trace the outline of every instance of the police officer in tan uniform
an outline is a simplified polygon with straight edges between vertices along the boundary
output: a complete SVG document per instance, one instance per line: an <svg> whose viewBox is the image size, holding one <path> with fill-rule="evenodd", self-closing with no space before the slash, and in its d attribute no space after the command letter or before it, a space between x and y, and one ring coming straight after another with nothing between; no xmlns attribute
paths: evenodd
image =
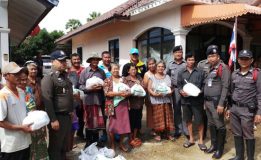
<svg viewBox="0 0 261 160"><path fill-rule="evenodd" d="M244 140L245 138L247 156L248 160L254 160L255 146L254 130L253 127L254 123L259 123L261 119L261 81L260 70L252 68L251 65L253 61L253 55L251 51L247 50L243 50L239 52L238 58L238 62L240 66L240 69L235 70L232 75L231 80L232 105L229 112L230 118L231 128L234 136L234 140L236 152L236 156L229 160L244 160Z"/></svg>
<svg viewBox="0 0 261 160"><path fill-rule="evenodd" d="M51 54L52 64L52 71L42 79L41 85L43 101L47 112L51 122L48 127L49 131L49 143L48 152L51 160L66 160L66 148L68 140L71 130L71 118L73 110L73 93L72 84L70 80L69 80L65 71L67 66L66 65L66 56L63 51L57 50L59 51L55 51Z"/></svg>
<svg viewBox="0 0 261 160"><path fill-rule="evenodd" d="M230 72L226 65L220 61L220 54L218 46L214 45L210 45L207 49L206 53L208 58L208 62L209 62L211 66L210 70L205 79L204 93L206 113L207 113L209 130L210 130L211 142L211 146L204 152L209 153L214 153L212 158L217 159L221 158L223 154L225 140L226 134L226 129L224 121L224 113L226 101L230 83Z"/></svg>

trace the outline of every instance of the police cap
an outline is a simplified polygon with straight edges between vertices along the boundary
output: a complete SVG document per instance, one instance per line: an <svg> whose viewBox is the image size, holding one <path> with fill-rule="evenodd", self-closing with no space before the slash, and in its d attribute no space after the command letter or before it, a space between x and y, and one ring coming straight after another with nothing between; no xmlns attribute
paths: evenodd
<svg viewBox="0 0 261 160"><path fill-rule="evenodd" d="M211 54L219 54L219 49L217 45L212 45L208 46L208 47L206 51L206 54L207 56Z"/></svg>
<svg viewBox="0 0 261 160"><path fill-rule="evenodd" d="M253 53L249 50L244 50L246 49L242 50L241 50L238 55L238 58L244 58L242 57L248 58L252 58L253 57Z"/></svg>
<svg viewBox="0 0 261 160"><path fill-rule="evenodd" d="M57 50L53 52L52 52L50 56L51 56L51 60L63 60L67 58L66 54L61 50Z"/></svg>
<svg viewBox="0 0 261 160"><path fill-rule="evenodd" d="M183 50L181 45L177 45L179 46L175 46L173 49L173 53L181 50L182 51Z"/></svg>

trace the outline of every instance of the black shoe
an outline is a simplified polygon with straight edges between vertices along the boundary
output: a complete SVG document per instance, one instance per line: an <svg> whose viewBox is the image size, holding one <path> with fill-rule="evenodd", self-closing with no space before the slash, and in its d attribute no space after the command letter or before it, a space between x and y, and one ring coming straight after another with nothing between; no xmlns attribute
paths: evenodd
<svg viewBox="0 0 261 160"><path fill-rule="evenodd" d="M212 158L216 159L220 159L221 158L223 154L225 141L226 135L226 129L220 129L218 130L217 141L217 149L215 153L213 154Z"/></svg>
<svg viewBox="0 0 261 160"><path fill-rule="evenodd" d="M255 139L246 139L247 154L247 159L250 160L254 160L255 148Z"/></svg>
<svg viewBox="0 0 261 160"><path fill-rule="evenodd" d="M217 131L215 126L209 126L210 135L211 141L211 145L206 151L205 149L205 153L209 153L208 154L215 152L213 151L216 151L217 147Z"/></svg>
<svg viewBox="0 0 261 160"><path fill-rule="evenodd" d="M236 155L234 158L228 159L231 160L244 160L244 142L243 137L239 136L234 136L234 141L235 145Z"/></svg>
<svg viewBox="0 0 261 160"><path fill-rule="evenodd" d="M189 135L185 135L185 136L189 141L190 137Z"/></svg>

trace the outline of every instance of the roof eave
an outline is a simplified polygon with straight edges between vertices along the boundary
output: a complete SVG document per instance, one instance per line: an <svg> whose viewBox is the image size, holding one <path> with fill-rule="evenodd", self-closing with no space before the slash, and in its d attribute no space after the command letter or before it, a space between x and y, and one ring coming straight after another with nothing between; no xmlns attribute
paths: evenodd
<svg viewBox="0 0 261 160"><path fill-rule="evenodd" d="M111 22L115 22L117 20L129 20L130 18L130 16L123 16L115 14L114 16L98 23L91 26L83 29L79 31L77 31L69 36L67 38L67 35L65 35L56 40L55 39L55 43L60 44L66 43L67 42L73 38L75 36L81 33L88 31L92 29L94 29L103 25L107 24Z"/></svg>

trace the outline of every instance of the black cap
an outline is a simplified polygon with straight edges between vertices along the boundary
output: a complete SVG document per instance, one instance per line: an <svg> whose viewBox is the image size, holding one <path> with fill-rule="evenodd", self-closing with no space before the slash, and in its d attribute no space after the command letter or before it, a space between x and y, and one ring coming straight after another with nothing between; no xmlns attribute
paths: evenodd
<svg viewBox="0 0 261 160"><path fill-rule="evenodd" d="M208 46L208 47L206 51L206 54L207 56L211 54L219 54L219 49L217 45L212 45Z"/></svg>
<svg viewBox="0 0 261 160"><path fill-rule="evenodd" d="M241 50L238 55L238 58L243 58L244 57L249 58L253 58L253 53L249 50Z"/></svg>
<svg viewBox="0 0 261 160"><path fill-rule="evenodd" d="M63 60L67 58L66 54L61 50L57 50L53 52L52 52L50 56L51 56L51 60Z"/></svg>
<svg viewBox="0 0 261 160"><path fill-rule="evenodd" d="M176 45L173 49L173 53L177 51L181 51L180 50L182 51L183 50L181 45L177 46Z"/></svg>

